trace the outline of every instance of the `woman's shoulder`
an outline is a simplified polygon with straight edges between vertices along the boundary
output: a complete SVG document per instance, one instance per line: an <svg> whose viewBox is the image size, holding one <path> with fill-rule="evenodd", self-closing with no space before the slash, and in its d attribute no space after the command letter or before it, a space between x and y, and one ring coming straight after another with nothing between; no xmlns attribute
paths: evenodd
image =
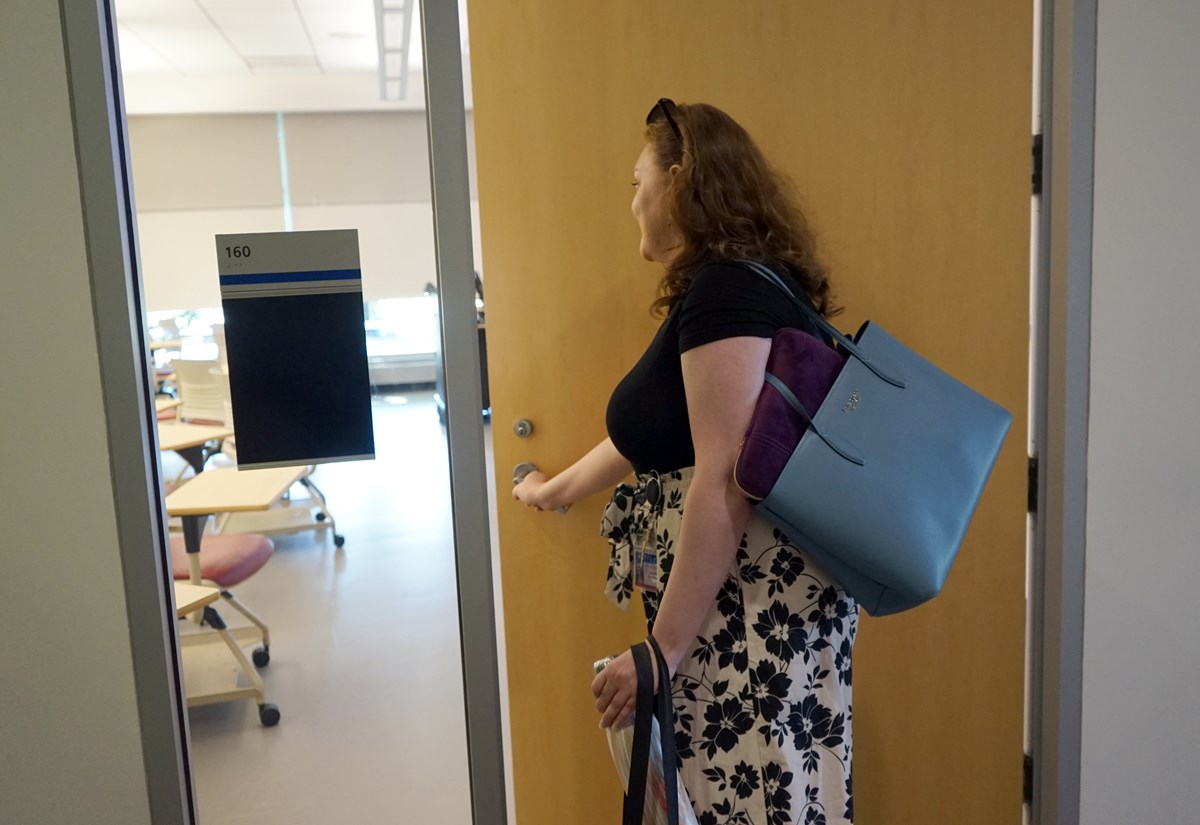
<svg viewBox="0 0 1200 825"><path fill-rule="evenodd" d="M705 283L711 283L730 278L739 279L763 278L752 269L747 262L723 259L713 259L701 263L696 269L692 278L692 286L698 282Z"/></svg>
<svg viewBox="0 0 1200 825"><path fill-rule="evenodd" d="M694 302L713 300L733 300L739 302L750 300L754 302L763 301L773 304L780 299L789 300L779 286L744 262L729 260L713 260L703 264L695 271L684 297ZM800 286L791 273L783 273L785 283L794 293ZM772 270L778 272L778 267Z"/></svg>
<svg viewBox="0 0 1200 825"><path fill-rule="evenodd" d="M771 269L781 276L791 295L784 292L777 283L744 263L717 259L698 268L684 297L682 312L685 326L717 324L747 334L769 337L782 327L796 327L819 337L817 326L796 304L804 299L804 288L801 281L793 273L776 267Z"/></svg>

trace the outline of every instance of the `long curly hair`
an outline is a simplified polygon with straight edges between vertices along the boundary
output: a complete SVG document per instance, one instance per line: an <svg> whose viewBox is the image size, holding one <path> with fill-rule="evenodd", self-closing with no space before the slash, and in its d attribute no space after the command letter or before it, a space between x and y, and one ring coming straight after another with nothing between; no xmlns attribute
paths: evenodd
<svg viewBox="0 0 1200 825"><path fill-rule="evenodd" d="M749 259L790 271L803 287L813 307L828 318L842 311L832 303L827 271L818 258L814 234L798 205L792 184L770 165L748 133L726 113L708 104L671 104L671 115L682 136L678 136L665 118L650 119L644 137L653 145L656 161L664 171L677 164L681 169L673 178L665 200L667 216L681 236L682 247L660 281L652 312L662 316L683 296L700 266L715 260Z"/></svg>

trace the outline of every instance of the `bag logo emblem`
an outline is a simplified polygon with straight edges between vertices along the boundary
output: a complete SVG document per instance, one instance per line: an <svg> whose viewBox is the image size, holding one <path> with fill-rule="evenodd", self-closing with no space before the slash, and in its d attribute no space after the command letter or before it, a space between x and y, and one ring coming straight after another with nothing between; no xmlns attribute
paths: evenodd
<svg viewBox="0 0 1200 825"><path fill-rule="evenodd" d="M843 412L852 412L858 406L862 399L861 392L857 389L855 389L846 403L843 407Z"/></svg>

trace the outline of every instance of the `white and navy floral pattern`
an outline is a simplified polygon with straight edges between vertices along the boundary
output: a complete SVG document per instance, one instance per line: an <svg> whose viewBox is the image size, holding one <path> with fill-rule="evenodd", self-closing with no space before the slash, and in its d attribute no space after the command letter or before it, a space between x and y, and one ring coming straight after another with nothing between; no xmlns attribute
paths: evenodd
<svg viewBox="0 0 1200 825"><path fill-rule="evenodd" d="M700 825L842 825L853 822L851 708L852 682L851 654L858 623L858 607L809 556L754 512L727 578L703 627L673 679L673 694L676 707L676 737L681 774ZM613 546L605 592L618 606L627 610L633 595L632 542L646 536L657 554L659 587L667 588L692 469L639 476L637 485L619 485L605 513L601 531ZM641 593L649 629L658 609L659 594Z"/></svg>

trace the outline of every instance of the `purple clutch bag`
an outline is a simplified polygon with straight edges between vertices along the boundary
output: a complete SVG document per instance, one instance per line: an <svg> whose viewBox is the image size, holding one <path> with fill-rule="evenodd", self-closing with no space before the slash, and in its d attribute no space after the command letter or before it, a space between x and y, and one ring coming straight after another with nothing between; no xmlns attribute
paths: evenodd
<svg viewBox="0 0 1200 825"><path fill-rule="evenodd" d="M762 500L770 493L809 426L775 388L764 383L734 468L735 483L751 499ZM793 393L810 416L815 416L845 363L843 355L810 334L794 328L782 328L774 337L766 371L780 379Z"/></svg>

